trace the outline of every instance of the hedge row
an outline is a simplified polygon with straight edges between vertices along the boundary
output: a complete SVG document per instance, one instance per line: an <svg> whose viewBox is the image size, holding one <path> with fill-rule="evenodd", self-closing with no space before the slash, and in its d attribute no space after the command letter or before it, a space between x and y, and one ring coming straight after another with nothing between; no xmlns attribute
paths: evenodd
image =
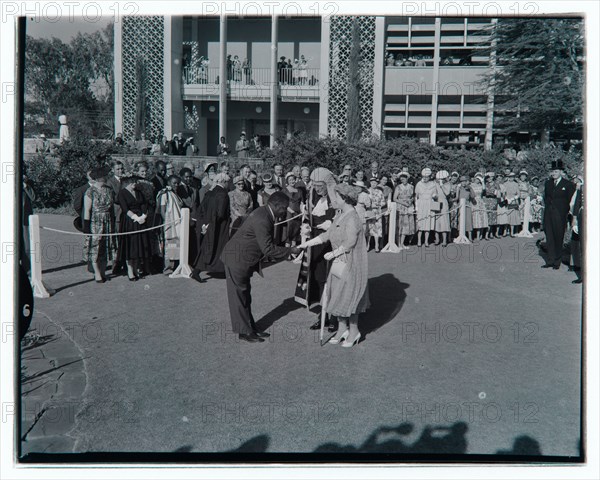
<svg viewBox="0 0 600 480"><path fill-rule="evenodd" d="M284 141L272 149L264 149L262 156L264 162L263 170L270 170L275 163L282 163L287 171L295 165L312 167L323 166L338 174L346 163L367 170L373 160L377 160L381 171L389 172L406 166L413 175L418 175L424 166L431 168L434 172L443 169L450 171L455 170L463 174L471 174L483 168L497 171L508 168L514 171L527 170L531 176L536 175L542 178L546 176L549 163L554 160L562 160L569 175L583 172L583 160L581 152L572 150L568 151L552 146L543 148L527 150L516 159L513 152L498 148L490 151L457 149L432 146L407 137L350 144L332 138L318 139L303 134ZM125 151L109 143L86 140L80 140L59 146L53 156L36 155L26 163L26 174L33 183L37 198L34 206L38 208L54 208L70 203L73 190L85 182L85 172L90 168L108 164L113 156L121 156ZM161 157L150 157L153 161Z"/></svg>

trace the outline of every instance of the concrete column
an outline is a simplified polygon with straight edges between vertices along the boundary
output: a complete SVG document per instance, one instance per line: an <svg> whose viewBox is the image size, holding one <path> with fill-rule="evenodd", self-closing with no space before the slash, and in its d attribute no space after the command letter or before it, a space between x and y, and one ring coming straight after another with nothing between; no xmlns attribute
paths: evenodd
<svg viewBox="0 0 600 480"><path fill-rule="evenodd" d="M182 87L182 69L181 60L182 56L183 28L183 20L181 16L164 16L163 85L163 133L170 139L172 135L183 130L185 114L183 106Z"/></svg>
<svg viewBox="0 0 600 480"><path fill-rule="evenodd" d="M321 20L321 58L319 78L319 137L328 137L328 99L329 77L329 63L330 41L330 25L331 19L324 15Z"/></svg>
<svg viewBox="0 0 600 480"><path fill-rule="evenodd" d="M375 51L374 66L373 89L373 104L372 133L379 138L382 134L383 104L383 99L385 94L384 89L385 49L385 17L379 15L375 20L376 24L375 29Z"/></svg>
<svg viewBox="0 0 600 480"><path fill-rule="evenodd" d="M270 141L270 147L272 148L276 145L277 132L278 110L278 74L277 70L278 52L277 46L278 44L278 17L273 14L271 26L271 59L270 66L271 70L270 81L270 125L269 129Z"/></svg>
<svg viewBox="0 0 600 480"><path fill-rule="evenodd" d="M287 122L287 129L286 138L291 140L294 129L294 122L292 119L288 119Z"/></svg>
<svg viewBox="0 0 600 480"><path fill-rule="evenodd" d="M114 68L114 99L115 103L114 120L114 126L115 130L113 133L115 137L117 133L123 133L123 88L122 65L122 26L123 18L114 23Z"/></svg>
<svg viewBox="0 0 600 480"><path fill-rule="evenodd" d="M433 90L431 108L430 145L436 145L437 125L437 112L438 106L439 84L440 49L441 33L441 18L438 16L435 20L434 55L433 76Z"/></svg>
<svg viewBox="0 0 600 480"><path fill-rule="evenodd" d="M491 150L493 145L493 131L495 95L495 79L497 59L496 52L497 42L495 38L492 39L492 49L490 54L489 65L491 76L491 81L490 81L487 93L486 118L486 124L484 148L487 151ZM497 23L497 19L492 19L492 24L496 27Z"/></svg>
<svg viewBox="0 0 600 480"><path fill-rule="evenodd" d="M220 18L220 60L219 83L219 137L224 136L227 138L227 60L227 16L223 15Z"/></svg>

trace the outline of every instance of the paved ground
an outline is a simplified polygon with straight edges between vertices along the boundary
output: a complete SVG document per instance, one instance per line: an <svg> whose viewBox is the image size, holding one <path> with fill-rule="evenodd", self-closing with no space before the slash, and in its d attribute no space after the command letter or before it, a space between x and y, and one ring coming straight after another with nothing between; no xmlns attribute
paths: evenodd
<svg viewBox="0 0 600 480"><path fill-rule="evenodd" d="M208 452L238 450L275 452L364 451L423 453L513 453L569 456L579 454L581 327L582 286L572 285L573 273L542 269L534 239L507 239L470 246L433 247L396 254L369 254L370 289L373 306L359 321L364 340L353 349L319 345L318 338L307 327L314 319L291 299L298 267L287 262L273 266L253 279L254 315L273 336L264 344L240 344L230 331L224 279L213 279L202 286L190 280L154 276L132 284L124 276L97 286L81 264L78 238L43 231L45 283L57 291L51 298L35 301L36 335L59 337L24 354L23 364L28 376L49 369L38 359L27 357L34 351L46 351L52 345L64 345L64 351L48 353L62 377L54 379L55 402L70 406L55 431L35 422L35 407L30 407L32 429L23 445L24 452L47 449L43 436L62 435L48 451L115 451ZM41 224L70 230L71 218L42 215ZM44 405L44 393L40 387L38 405Z"/></svg>

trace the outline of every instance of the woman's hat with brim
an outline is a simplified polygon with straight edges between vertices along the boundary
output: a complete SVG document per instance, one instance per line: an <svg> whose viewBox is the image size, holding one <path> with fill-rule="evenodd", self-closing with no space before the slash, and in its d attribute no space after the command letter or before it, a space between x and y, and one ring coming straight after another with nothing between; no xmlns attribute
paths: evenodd
<svg viewBox="0 0 600 480"><path fill-rule="evenodd" d="M216 171L218 164L216 163L210 163L205 167L204 172L207 173L211 167L214 167Z"/></svg>
<svg viewBox="0 0 600 480"><path fill-rule="evenodd" d="M233 183L235 185L239 184L237 183L242 183L244 182L244 178L240 175L239 175L235 177L234 176Z"/></svg>
<svg viewBox="0 0 600 480"><path fill-rule="evenodd" d="M523 175L528 176L528 172L526 170L522 170L519 172L519 176Z"/></svg>
<svg viewBox="0 0 600 480"><path fill-rule="evenodd" d="M334 187L337 192L342 195L351 199L356 203L358 200L358 196L362 188L354 186L341 183L343 184L338 184Z"/></svg>
<svg viewBox="0 0 600 480"><path fill-rule="evenodd" d="M459 177L459 181L469 181L469 177L465 175L463 175Z"/></svg>
<svg viewBox="0 0 600 480"><path fill-rule="evenodd" d="M285 176L286 183L287 181L290 177L296 178L296 176L293 172L288 172Z"/></svg>
<svg viewBox="0 0 600 480"><path fill-rule="evenodd" d="M272 174L267 172L267 173L262 174L262 178L261 176L263 182L272 182L273 180L273 176Z"/></svg>
<svg viewBox="0 0 600 480"><path fill-rule="evenodd" d="M449 177L449 173L445 170L441 170L436 173L436 179L440 180L445 179Z"/></svg>
<svg viewBox="0 0 600 480"><path fill-rule="evenodd" d="M410 178L410 173L403 171L401 172L400 172L398 176L401 177Z"/></svg>
<svg viewBox="0 0 600 480"><path fill-rule="evenodd" d="M421 174L421 176L431 176L432 174L432 170L430 168L426 167L427 168L422 169Z"/></svg>

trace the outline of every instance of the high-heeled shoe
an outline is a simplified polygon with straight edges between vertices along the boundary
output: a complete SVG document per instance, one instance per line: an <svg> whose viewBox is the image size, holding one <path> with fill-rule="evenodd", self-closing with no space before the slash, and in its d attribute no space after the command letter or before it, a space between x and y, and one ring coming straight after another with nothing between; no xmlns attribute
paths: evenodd
<svg viewBox="0 0 600 480"><path fill-rule="evenodd" d="M337 339L334 337L331 338L328 343L333 344L338 344L346 340L349 334L349 330L347 330Z"/></svg>
<svg viewBox="0 0 600 480"><path fill-rule="evenodd" d="M361 337L361 333L359 332L357 335L351 342L345 341L341 344L342 347L347 348L352 347L359 342L359 341Z"/></svg>

